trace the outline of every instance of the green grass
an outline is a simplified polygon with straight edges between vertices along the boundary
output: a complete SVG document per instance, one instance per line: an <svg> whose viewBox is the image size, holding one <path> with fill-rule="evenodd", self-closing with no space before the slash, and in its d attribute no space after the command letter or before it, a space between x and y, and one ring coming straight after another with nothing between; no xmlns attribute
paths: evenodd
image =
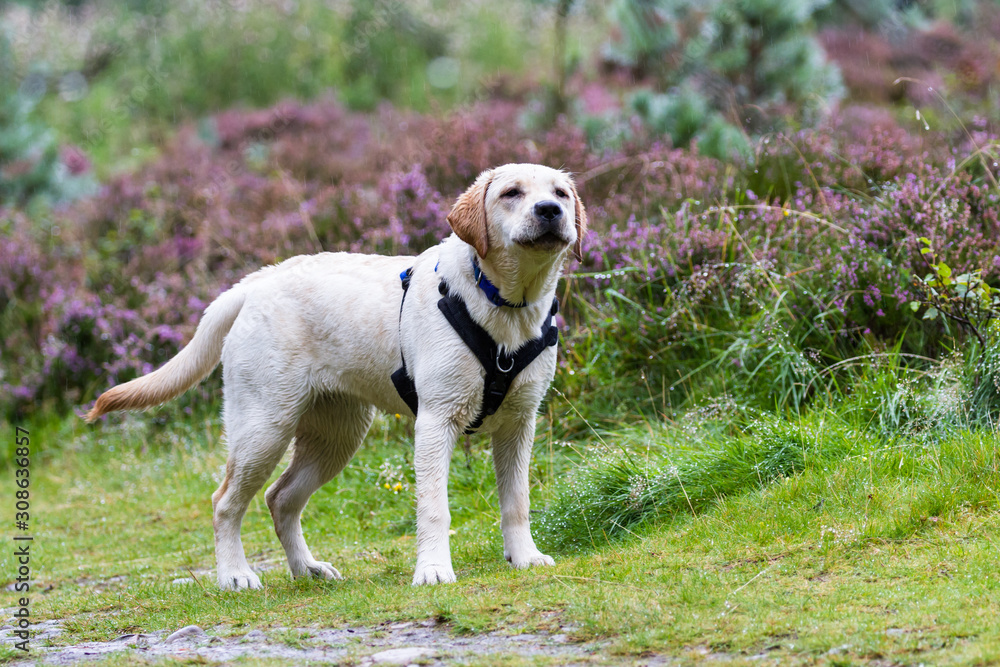
<svg viewBox="0 0 1000 667"><path fill-rule="evenodd" d="M686 425L625 429L570 446L551 440L543 418L532 471L534 507L548 506L536 532L556 548L556 568L518 572L503 562L497 501L486 441L456 450L450 482L456 586L410 587L415 552L410 426L381 417L347 473L318 492L306 510L303 529L316 554L332 561L347 578L337 583L290 579L261 494L249 508L243 538L252 562L265 568L263 592L219 592L214 583L210 494L217 485L225 454L217 419L201 417L160 426L144 415L91 428L76 420L32 424L33 566L37 575L32 612L43 618L70 618L58 643L111 639L127 632L174 629L193 622L237 636L253 628L311 628L439 618L456 633L566 631L576 640L611 640L611 658L664 652L686 663L714 661L704 654L724 653L730 664L755 664L754 654L787 664L857 664L878 659L901 664L985 664L1000 657L998 556L1000 457L993 432L958 430L933 437L906 435L891 443L838 413L820 412L795 420L734 420L692 412ZM575 480L604 476L624 482L622 461L648 472L669 455L685 488L645 484L650 512L615 533L609 523L591 526L593 541L561 541L547 518L562 508ZM0 572L12 572L13 558L7 549L0 556ZM411 487L397 494L383 488L386 480ZM618 495L604 493L608 506L626 505ZM173 585L172 580L194 574L197 584ZM13 474L4 472L4 497Z"/></svg>
<svg viewBox="0 0 1000 667"><path fill-rule="evenodd" d="M616 443L622 450L588 465L559 491L537 523L544 544L563 549L599 545L639 529L645 524L658 524L681 515L704 512L729 496L787 485L805 503L846 502L846 494L872 495L871 502L883 504L877 516L866 516L863 536L873 539L904 539L920 532L930 522L972 507L976 511L999 508L997 489L1000 485L1000 458L994 438L979 431L959 431L888 438L857 425L835 412L822 410L796 421L766 416L751 421L735 435L708 434L700 429L670 429L663 433L622 434ZM695 448L683 441L696 436Z"/></svg>

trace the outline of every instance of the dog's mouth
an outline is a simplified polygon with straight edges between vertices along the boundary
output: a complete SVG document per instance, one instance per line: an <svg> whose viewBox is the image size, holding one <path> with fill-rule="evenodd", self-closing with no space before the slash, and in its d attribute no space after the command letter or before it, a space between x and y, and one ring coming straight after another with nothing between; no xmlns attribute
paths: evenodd
<svg viewBox="0 0 1000 667"><path fill-rule="evenodd" d="M551 251L560 250L568 245L569 241L557 233L552 231L547 231L533 238L517 239L515 242L520 246L529 249L547 251Z"/></svg>

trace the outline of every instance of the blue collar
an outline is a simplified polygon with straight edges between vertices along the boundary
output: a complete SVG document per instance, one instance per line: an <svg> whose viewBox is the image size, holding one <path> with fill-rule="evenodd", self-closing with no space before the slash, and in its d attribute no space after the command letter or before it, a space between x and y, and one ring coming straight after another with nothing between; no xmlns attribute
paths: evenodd
<svg viewBox="0 0 1000 667"><path fill-rule="evenodd" d="M514 308L522 308L528 306L527 302L523 301L519 303L512 303L504 299L501 295L498 288L488 279L478 263L478 260L474 255L473 260L474 278L478 287L486 296L488 300L496 306L500 307L504 306Z"/></svg>

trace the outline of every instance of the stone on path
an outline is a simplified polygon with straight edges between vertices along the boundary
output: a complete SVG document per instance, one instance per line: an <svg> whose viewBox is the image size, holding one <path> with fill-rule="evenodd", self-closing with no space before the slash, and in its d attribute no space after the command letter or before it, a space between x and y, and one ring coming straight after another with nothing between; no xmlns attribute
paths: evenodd
<svg viewBox="0 0 1000 667"><path fill-rule="evenodd" d="M437 652L433 649L421 647L406 647L382 651L368 657L376 664L395 665L408 665L422 658L435 656Z"/></svg>
<svg viewBox="0 0 1000 667"><path fill-rule="evenodd" d="M198 640L207 638L207 633L199 627L195 625L190 625L176 631L167 637L164 643L169 644L180 641L185 641Z"/></svg>

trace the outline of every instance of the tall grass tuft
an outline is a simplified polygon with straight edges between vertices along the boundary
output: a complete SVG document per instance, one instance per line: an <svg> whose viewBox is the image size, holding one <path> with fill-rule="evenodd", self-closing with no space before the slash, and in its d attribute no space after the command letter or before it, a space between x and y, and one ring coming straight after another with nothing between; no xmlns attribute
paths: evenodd
<svg viewBox="0 0 1000 667"><path fill-rule="evenodd" d="M746 426L741 437L718 437L701 444L701 450L686 452L668 444L655 446L643 460L631 453L600 456L586 465L557 492L552 502L535 523L544 543L551 548L562 550L597 546L636 532L648 524L703 512L717 501L728 496L764 487L774 482L802 472L806 467L845 455L850 442L812 424L791 422L770 416L762 416Z"/></svg>

